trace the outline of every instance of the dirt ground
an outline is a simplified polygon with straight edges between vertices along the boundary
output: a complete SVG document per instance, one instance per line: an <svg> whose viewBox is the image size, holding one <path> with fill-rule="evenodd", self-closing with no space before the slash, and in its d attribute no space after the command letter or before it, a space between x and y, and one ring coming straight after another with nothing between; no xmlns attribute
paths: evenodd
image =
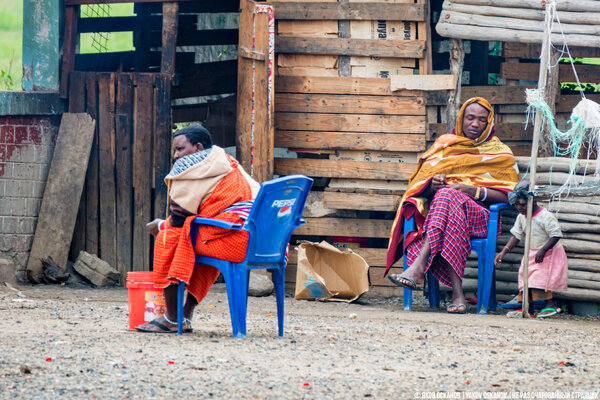
<svg viewBox="0 0 600 400"><path fill-rule="evenodd" d="M47 399L89 398L93 399L246 398L319 398L330 399L365 398L507 398L560 398L567 395L597 398L600 390L600 324L598 319L563 315L549 321L510 319L503 315L452 315L418 306L416 311L405 312L398 301L364 300L359 304L286 300L285 338L277 337L275 298L249 298L248 336L245 340L231 337L229 313L224 285L218 284L197 308L193 333L180 336L136 333L128 330L128 309L126 288L94 289L86 287L24 286L17 291L4 286L0 287L0 317L3 322L0 338L0 398Z"/></svg>

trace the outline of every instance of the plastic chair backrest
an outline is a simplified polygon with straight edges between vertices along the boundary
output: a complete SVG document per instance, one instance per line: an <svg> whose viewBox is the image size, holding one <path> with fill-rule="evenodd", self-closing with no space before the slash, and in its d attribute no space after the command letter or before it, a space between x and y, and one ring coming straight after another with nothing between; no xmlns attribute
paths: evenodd
<svg viewBox="0 0 600 400"><path fill-rule="evenodd" d="M303 223L301 217L307 197L313 182L311 178L301 175L291 175L268 181L263 182L243 229L250 232L246 262L251 265L272 264L279 263L283 261L288 243L294 230Z"/></svg>

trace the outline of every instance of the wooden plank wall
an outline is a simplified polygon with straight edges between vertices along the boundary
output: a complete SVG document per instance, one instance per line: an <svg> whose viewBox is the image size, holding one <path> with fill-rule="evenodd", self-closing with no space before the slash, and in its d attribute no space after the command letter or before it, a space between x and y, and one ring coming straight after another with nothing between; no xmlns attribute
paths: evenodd
<svg viewBox="0 0 600 400"><path fill-rule="evenodd" d="M303 173L316 179L304 214L307 224L297 230L292 242L303 239L316 241L324 239L335 243L334 237L360 237L368 246L356 250L369 262L372 291L378 295L401 295L401 291L383 276L388 236L396 209L409 177L416 165L417 155L426 148L426 117L425 92L404 90L391 92L390 77L397 75L428 74L431 67L429 38L428 1L398 0L389 2L328 0L313 2L269 1L275 9L276 24L275 147L288 150L275 159L275 175ZM286 276L288 290L293 291L296 273L296 253L292 250Z"/></svg>
<svg viewBox="0 0 600 400"><path fill-rule="evenodd" d="M170 100L171 78L167 75L148 73L111 73L74 71L70 75L69 112L88 112L97 122L94 142L86 176L86 182L71 248L71 258L75 257L81 249L97 255L120 271L124 282L128 270L150 270L152 251L151 237L146 231L145 224L155 218L164 217L166 205L166 189L162 180L170 168L171 119Z"/></svg>
<svg viewBox="0 0 600 400"><path fill-rule="evenodd" d="M239 0L222 0L218 2L180 2L176 20L171 15L168 19L176 29L177 49L174 59L175 74L174 85L171 95L173 100L173 122L201 122L210 130L216 143L222 146L235 146L237 63L235 51L238 41L238 27L216 28L206 27L199 23L201 15L216 14L223 16L237 14L239 10ZM161 72L161 62L168 61L162 59L163 3L135 3L134 16L94 18L81 18L78 7L67 7L65 36L67 48L74 53L80 33L105 32L132 32L134 51L81 54L63 57L63 70L107 72ZM226 51L214 60L204 61L199 50L211 46ZM61 83L61 90L66 94L68 78ZM235 50L226 52L232 45Z"/></svg>

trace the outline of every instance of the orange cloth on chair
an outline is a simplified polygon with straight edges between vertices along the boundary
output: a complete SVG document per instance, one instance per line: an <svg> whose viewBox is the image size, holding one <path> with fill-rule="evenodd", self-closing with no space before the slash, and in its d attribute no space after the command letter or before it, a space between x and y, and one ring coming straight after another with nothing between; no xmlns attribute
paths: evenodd
<svg viewBox="0 0 600 400"><path fill-rule="evenodd" d="M154 276L155 286L164 288L172 283L183 281L187 283L187 289L199 302L204 298L219 275L219 271L215 268L207 265L195 266L195 254L208 256L235 262L240 262L244 260L248 243L248 232L231 230L205 225L199 227L195 250L192 246L190 235L190 225L195 216L187 217L183 228L172 228L167 220L166 228L160 231L155 242L154 253ZM222 220L230 222L243 224L244 220L236 214L219 212L235 203L252 199L252 193L250 185L238 167L237 161L229 157L234 169L220 181L212 192L201 204L197 216Z"/></svg>

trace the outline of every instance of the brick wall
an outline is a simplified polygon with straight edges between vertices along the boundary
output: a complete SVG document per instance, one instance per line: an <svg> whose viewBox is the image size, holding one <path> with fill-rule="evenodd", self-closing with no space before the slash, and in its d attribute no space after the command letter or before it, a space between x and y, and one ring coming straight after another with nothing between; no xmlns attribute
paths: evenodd
<svg viewBox="0 0 600 400"><path fill-rule="evenodd" d="M15 265L15 271L18 279L23 280L28 256L32 243L41 201L58 131L60 117L54 116L0 116L0 257L12 259Z"/></svg>

